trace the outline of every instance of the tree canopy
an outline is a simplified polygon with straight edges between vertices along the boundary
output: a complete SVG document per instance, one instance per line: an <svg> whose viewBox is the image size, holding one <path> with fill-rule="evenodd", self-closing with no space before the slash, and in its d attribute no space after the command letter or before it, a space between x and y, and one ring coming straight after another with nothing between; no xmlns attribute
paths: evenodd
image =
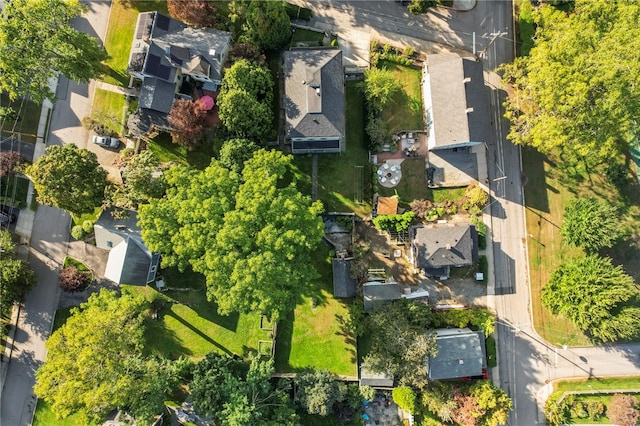
<svg viewBox="0 0 640 426"><path fill-rule="evenodd" d="M85 149L81 149L72 143L62 146L51 146L46 149L46 154L40 157L34 164L27 168L26 172L32 180L38 195L38 201L49 206L54 206L76 215L91 212L103 203L107 172L99 165L96 154Z"/></svg>
<svg viewBox="0 0 640 426"><path fill-rule="evenodd" d="M233 64L230 68L226 70L223 78L225 90L243 90L262 102L270 103L273 97L273 80L270 71L267 67L246 59L240 59Z"/></svg>
<svg viewBox="0 0 640 426"><path fill-rule="evenodd" d="M183 22L194 25L199 25L207 27L212 27L216 25L217 21L216 16L217 9L212 0L167 0L167 7L170 15L174 18Z"/></svg>
<svg viewBox="0 0 640 426"><path fill-rule="evenodd" d="M86 9L78 0L13 0L5 4L4 18L0 20L0 86L13 99L26 95L35 102L40 103L47 98L54 99L54 93L49 89L48 81L58 72L75 81L86 82L102 73L103 67L101 63L108 56L97 39L70 26L70 20L82 15Z"/></svg>
<svg viewBox="0 0 640 426"><path fill-rule="evenodd" d="M244 162L250 159L253 155L253 153L259 149L258 145L252 141L245 139L235 138L237 139L231 139L224 142L220 150L220 160L221 164L229 169L239 173L241 172L244 166Z"/></svg>
<svg viewBox="0 0 640 426"><path fill-rule="evenodd" d="M180 99L176 99L173 104L170 112L168 116L168 122L172 129L171 133L173 142L183 145L190 150L195 149L199 144L202 133L206 111L202 102Z"/></svg>
<svg viewBox="0 0 640 426"><path fill-rule="evenodd" d="M167 186L166 181L158 160L151 150L145 150L124 160L124 165L122 173L123 185L113 185L110 189L109 202L117 207L127 209L135 209L141 204L146 203L153 198L159 198L163 196Z"/></svg>
<svg viewBox="0 0 640 426"><path fill-rule="evenodd" d="M80 413L85 419L100 420L113 408L125 406L140 424L147 424L152 416L162 412L164 397L178 382L172 365L163 360L143 357L144 336L143 313L149 304L141 297L136 297L125 294L118 296L115 292L104 289L89 296L88 301L73 309L65 324L55 331L46 343L48 352L46 361L36 372L37 383L34 388L36 395L49 403L54 414L61 419L73 413Z"/></svg>
<svg viewBox="0 0 640 426"><path fill-rule="evenodd" d="M19 171L27 164L27 160L21 155L15 151L4 151L0 153L0 177L2 176L11 175Z"/></svg>
<svg viewBox="0 0 640 426"><path fill-rule="evenodd" d="M637 118L640 107L640 89L636 83L640 78L640 65L635 54L640 48L640 5L636 2L613 2L605 0L576 0L574 13L568 13L544 4L533 14L537 27L534 46L528 56L519 58L504 67L504 82L513 85L513 91L506 102L507 115L511 122L511 131L508 137L517 144L528 145L547 153L558 148L565 160L597 164L605 161L625 146L637 129Z"/></svg>
<svg viewBox="0 0 640 426"><path fill-rule="evenodd" d="M276 49L282 46L288 41L291 36L291 22L285 8L284 2L279 0L252 1L247 9L246 18L246 31L249 38L262 49Z"/></svg>
<svg viewBox="0 0 640 426"><path fill-rule="evenodd" d="M313 202L297 190L295 180L287 183L284 179L292 161L291 157L276 151L268 151L260 149L246 162L241 176L223 166L215 160L203 172L175 167L166 172L168 187L166 196L139 207L139 220L143 238L151 250L163 253L163 265L177 265L182 270L188 265L206 277L209 298L216 301L220 313L241 312L261 312L269 315L294 309L300 295L307 291L308 285L318 275L310 265L310 255L322 238L323 226L319 215L322 210L321 202Z"/></svg>
<svg viewBox="0 0 640 426"><path fill-rule="evenodd" d="M620 266L614 266L609 258L603 258L595 254L566 261L553 273L550 280L542 290L542 303L555 314L561 314L570 320L581 330L586 333L594 340L600 342L608 342L636 337L640 331L640 308L632 305L640 295L640 291L632 277L626 274Z"/></svg>
<svg viewBox="0 0 640 426"><path fill-rule="evenodd" d="M607 407L607 416L612 423L623 426L632 426L636 425L640 416L640 410L638 410L638 401L634 395L622 394L615 394L611 400Z"/></svg>
<svg viewBox="0 0 640 426"><path fill-rule="evenodd" d="M240 359L234 359L226 355L215 353L210 353L195 366L189 387L192 399L196 408L200 411L211 416L222 425L239 426L268 425L277 426L298 424L297 416L289 397L278 385L274 386L271 379L274 370L273 361L256 358L252 359L250 365Z"/></svg>
<svg viewBox="0 0 640 426"><path fill-rule="evenodd" d="M261 140L265 138L269 133L273 118L269 103L261 102L248 92L244 90L236 89L227 90L223 88L217 99L219 110L219 116L222 122L229 132L239 137Z"/></svg>
<svg viewBox="0 0 640 426"><path fill-rule="evenodd" d="M422 384L426 377L425 357L436 355L437 351L434 334L428 331L434 320L434 316L429 306L400 300L386 304L369 313L365 323L371 337L371 347L369 353L365 358L364 363L369 370L380 373L387 373L399 378L401 383L416 384Z"/></svg>
<svg viewBox="0 0 640 426"><path fill-rule="evenodd" d="M609 204L603 201L599 201L592 198L580 198L575 200L565 208L563 224L561 228L561 233L564 243L569 245L583 248L587 253L593 253L603 248L610 248L623 235L624 231L620 221L616 207Z"/></svg>
<svg viewBox="0 0 640 426"><path fill-rule="evenodd" d="M391 71L380 68L370 68L365 71L363 85L366 100L371 108L379 112L392 100L393 96L401 90L400 84Z"/></svg>
<svg viewBox="0 0 640 426"><path fill-rule="evenodd" d="M309 368L297 375L295 379L296 389L296 401L310 414L317 414L321 416L326 416L332 413L333 409L333 404L344 399L346 391L346 386L337 380L336 376L327 370L317 370Z"/></svg>

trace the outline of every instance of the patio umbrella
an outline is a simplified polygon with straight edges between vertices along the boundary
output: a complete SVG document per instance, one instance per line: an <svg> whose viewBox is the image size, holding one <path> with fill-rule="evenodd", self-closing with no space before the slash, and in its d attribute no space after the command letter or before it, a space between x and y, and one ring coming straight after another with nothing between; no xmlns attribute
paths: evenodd
<svg viewBox="0 0 640 426"><path fill-rule="evenodd" d="M202 96L199 100L207 111L212 109L214 106L214 100L211 96L205 95L206 96Z"/></svg>

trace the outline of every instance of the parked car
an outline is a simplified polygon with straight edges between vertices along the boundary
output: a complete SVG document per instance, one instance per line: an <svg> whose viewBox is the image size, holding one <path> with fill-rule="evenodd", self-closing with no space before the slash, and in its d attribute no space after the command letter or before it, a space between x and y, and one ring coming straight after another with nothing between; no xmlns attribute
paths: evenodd
<svg viewBox="0 0 640 426"><path fill-rule="evenodd" d="M0 226L8 226L10 222L10 216L2 212L0 212Z"/></svg>
<svg viewBox="0 0 640 426"><path fill-rule="evenodd" d="M115 150L116 149L120 146L120 142L117 138L105 136L95 135L92 140L94 144L96 144L102 147L107 149L111 149Z"/></svg>
<svg viewBox="0 0 640 426"><path fill-rule="evenodd" d="M3 215L8 217L9 223L14 223L17 217L17 216L14 210L18 210L11 206L0 204L0 211Z"/></svg>

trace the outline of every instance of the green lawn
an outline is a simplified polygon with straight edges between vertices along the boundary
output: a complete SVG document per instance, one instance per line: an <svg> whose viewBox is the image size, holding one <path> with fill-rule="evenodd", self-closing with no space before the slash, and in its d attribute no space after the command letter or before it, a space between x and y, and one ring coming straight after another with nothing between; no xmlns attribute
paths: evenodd
<svg viewBox="0 0 640 426"><path fill-rule="evenodd" d="M4 137L14 134L18 135L22 142L36 143L36 136L41 110L41 106L31 101L25 101L18 99L12 102L5 92L0 94L0 107L11 107L16 115L20 117L20 121L16 121L17 117L0 120L0 134Z"/></svg>
<svg viewBox="0 0 640 426"><path fill-rule="evenodd" d="M450 188L432 189L432 201L437 202L435 203L444 202L450 200L459 201L464 195L466 190L466 186L461 188Z"/></svg>
<svg viewBox="0 0 640 426"><path fill-rule="evenodd" d="M432 191L427 187L425 171L426 166L424 156L417 158L407 158L401 163L402 177L399 183L393 188L386 188L378 185L378 191L381 196L391 196L396 194L400 197L400 201L406 208L413 200L420 199L429 199L433 198Z"/></svg>
<svg viewBox="0 0 640 426"><path fill-rule="evenodd" d="M357 358L355 336L350 332L345 330L342 323L349 318L348 305L343 301L336 299L332 296L332 271L328 248L322 244L314 255L314 265L321 276L317 282L319 291L317 295L304 297L302 303L298 305L294 312L288 315L279 322L278 326L276 350L276 371L281 372L292 372L299 371L308 366L321 369L327 369L336 374L350 376L357 376Z"/></svg>
<svg viewBox="0 0 640 426"><path fill-rule="evenodd" d="M402 130L424 130L421 88L422 73L420 69L387 61L380 61L378 67L391 71L396 79L402 85L402 91L396 94L390 104L385 107L382 115L389 127L389 133L392 134Z"/></svg>
<svg viewBox="0 0 640 426"><path fill-rule="evenodd" d="M126 72L130 50L132 44L138 13L157 10L163 13L167 13L167 3L164 1L118 1L112 2L108 28L105 40L105 48L109 56L105 63L107 69L107 73L103 79L105 82L122 86L127 86L129 81L129 76Z"/></svg>
<svg viewBox="0 0 640 426"><path fill-rule="evenodd" d="M50 405L43 400L39 399L37 403L36 410L34 414L33 426L98 426L98 424L93 422L86 423L88 422L85 420L81 420L80 416L75 413L64 419L57 419L51 410Z"/></svg>
<svg viewBox="0 0 640 426"><path fill-rule="evenodd" d="M213 142L209 139L204 143L194 150L190 151L182 145L176 144L172 142L171 134L162 132L148 143L148 147L160 162L174 162L180 164L187 165L201 170L207 167L211 162L213 155Z"/></svg>
<svg viewBox="0 0 640 426"><path fill-rule="evenodd" d="M120 134L122 130L122 123L126 100L124 95L117 93L96 88L93 103L92 112L92 116L106 126L112 131L117 134Z"/></svg>
<svg viewBox="0 0 640 426"><path fill-rule="evenodd" d="M12 205L19 208L23 208L27 207L27 195L29 183L28 179L16 176L6 176L0 178L0 202L4 204Z"/></svg>
<svg viewBox="0 0 640 426"><path fill-rule="evenodd" d="M313 31L300 28L295 28L291 41L291 47L298 47L302 46L307 47L313 47L322 46L322 42L325 35L321 32Z"/></svg>
<svg viewBox="0 0 640 426"><path fill-rule="evenodd" d="M340 154L320 154L318 164L318 198L323 202L326 211L353 212L362 217L367 216L371 211L370 201L372 197L371 188L371 167L369 163L364 131L364 100L362 90L358 87L357 82L347 81L346 88L346 151ZM311 176L312 164L311 155L295 155L294 162L296 175L300 182L300 190L306 194L311 194ZM360 194L362 198L362 205L355 201Z"/></svg>
<svg viewBox="0 0 640 426"><path fill-rule="evenodd" d="M563 166L562 162L543 155L531 149L523 149L523 168L528 181L525 187L525 200L527 233L532 237L527 240L530 268L532 311L536 330L546 340L557 345L587 345L591 343L586 336L569 321L562 317L553 315L541 304L541 290L549 279L552 273L562 262L583 254L582 250L563 245L560 233L565 208L570 202L578 197L593 197L621 207L621 226L628 230L630 241L620 243L610 250L605 250L603 254L612 257L615 263L621 265L637 282L640 278L640 254L635 243L640 237L640 199L637 193L637 186L630 186L628 195L622 197L616 188L609 183L601 170L593 170L590 174L581 169Z"/></svg>
<svg viewBox="0 0 640 426"><path fill-rule="evenodd" d="M174 270L164 270L163 275L168 287L190 289L186 291L167 291L161 293L149 286L122 286L128 292L144 295L158 312L158 319L154 320L150 317L145 320L147 345L146 350L173 358L183 355L197 359L212 351L230 354L236 354L246 357L252 352L258 352L260 340L269 340L269 330L260 330L260 314L222 316L217 313L215 304L206 300L204 280L201 275L191 272L182 274Z"/></svg>

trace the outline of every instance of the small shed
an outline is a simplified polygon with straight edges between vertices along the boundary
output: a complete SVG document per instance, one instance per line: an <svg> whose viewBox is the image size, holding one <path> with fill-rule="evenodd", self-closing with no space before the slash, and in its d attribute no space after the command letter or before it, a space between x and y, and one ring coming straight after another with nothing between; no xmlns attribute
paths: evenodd
<svg viewBox="0 0 640 426"><path fill-rule="evenodd" d="M360 377L359 386L370 386L374 388L378 388L387 389L393 388L394 384L394 379L391 375L383 373L376 373L367 369L363 365L360 369Z"/></svg>
<svg viewBox="0 0 640 426"><path fill-rule="evenodd" d="M377 205L377 215L392 215L397 214L398 210L398 205L399 201L398 197L379 197Z"/></svg>
<svg viewBox="0 0 640 426"><path fill-rule="evenodd" d="M363 298L365 311L371 310L375 305L387 303L391 301L400 299L402 294L398 282L384 282L374 281L364 284L363 289Z"/></svg>
<svg viewBox="0 0 640 426"><path fill-rule="evenodd" d="M355 296L356 294L357 283L355 279L351 277L350 270L351 272L351 264L354 258L333 258L332 261L333 277L334 297L341 298L350 298Z"/></svg>

